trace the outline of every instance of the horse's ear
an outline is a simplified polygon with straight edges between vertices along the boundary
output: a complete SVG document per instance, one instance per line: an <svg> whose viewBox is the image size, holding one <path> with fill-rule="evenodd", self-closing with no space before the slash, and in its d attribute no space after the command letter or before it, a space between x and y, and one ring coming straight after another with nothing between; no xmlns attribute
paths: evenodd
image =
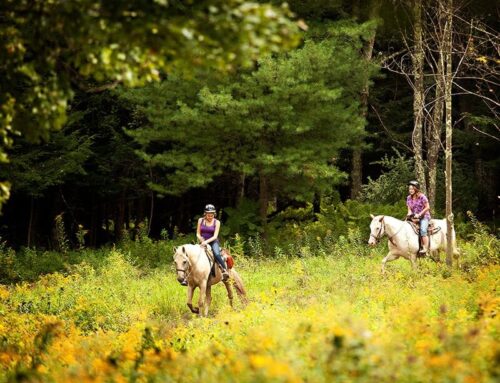
<svg viewBox="0 0 500 383"><path fill-rule="evenodd" d="M379 220L379 222L382 222L384 220L384 216L382 216Z"/></svg>
<svg viewBox="0 0 500 383"><path fill-rule="evenodd" d="M370 217L373 219L376 217L372 214L370 214Z"/></svg>
<svg viewBox="0 0 500 383"><path fill-rule="evenodd" d="M182 250L183 254L186 254L186 251L184 246L182 246Z"/></svg>
<svg viewBox="0 0 500 383"><path fill-rule="evenodd" d="M177 246L173 246L172 249L175 255L176 251L177 253L178 247Z"/></svg>

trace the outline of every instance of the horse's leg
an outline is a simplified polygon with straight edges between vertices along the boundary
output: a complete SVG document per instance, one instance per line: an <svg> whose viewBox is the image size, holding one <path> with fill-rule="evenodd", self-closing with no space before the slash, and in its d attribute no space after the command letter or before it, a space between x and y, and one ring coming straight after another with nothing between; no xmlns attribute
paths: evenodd
<svg viewBox="0 0 500 383"><path fill-rule="evenodd" d="M231 307L233 307L233 293L231 285L233 280L229 279L225 281L223 281L223 282L225 286L227 291L228 297L230 304Z"/></svg>
<svg viewBox="0 0 500 383"><path fill-rule="evenodd" d="M188 289L187 294L188 298L187 302L187 306L190 308L191 312L198 314L199 313L199 309L195 307L193 309L192 302L193 295L194 289L194 287L190 285L188 285Z"/></svg>
<svg viewBox="0 0 500 383"><path fill-rule="evenodd" d="M206 292L205 311L204 315L207 316L208 314L208 310L211 304L212 297L211 294L211 285L207 286Z"/></svg>
<svg viewBox="0 0 500 383"><path fill-rule="evenodd" d="M206 305L207 282L205 280L199 287L200 290L199 303L198 303L200 311L200 315L205 316L208 314L208 307L205 307Z"/></svg>
<svg viewBox="0 0 500 383"><path fill-rule="evenodd" d="M248 300L246 296L246 293L243 282L241 278L234 268L231 272L232 278L235 287L238 295L243 304L247 304Z"/></svg>
<svg viewBox="0 0 500 383"><path fill-rule="evenodd" d="M417 255L416 253L412 253L411 255L410 253L409 260L410 260L412 265L412 269L414 270L416 269L416 265Z"/></svg>
<svg viewBox="0 0 500 383"><path fill-rule="evenodd" d="M399 255L396 255L390 252L389 252L386 257L382 260L382 266L381 271L383 275L385 272L385 266L387 262L395 260L399 258Z"/></svg>

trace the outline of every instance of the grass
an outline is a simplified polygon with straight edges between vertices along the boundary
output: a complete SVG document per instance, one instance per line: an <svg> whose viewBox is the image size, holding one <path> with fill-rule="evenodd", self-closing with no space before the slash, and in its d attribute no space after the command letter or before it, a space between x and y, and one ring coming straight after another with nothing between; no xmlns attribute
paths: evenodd
<svg viewBox="0 0 500 383"><path fill-rule="evenodd" d="M389 263L387 276L380 275L380 262L383 256L383 249L369 251L346 244L341 248L318 252L319 256L291 257L283 253L279 259L236 257L236 265L245 282L251 302L244 308L238 301L234 310L229 307L224 287L216 285L209 318L198 318L187 311L185 289L179 285L170 264L144 269L118 250L111 250L99 268L83 263L71 266L69 273L48 273L34 282L0 287L0 381L63 381L198 382L329 382L333 380L348 382L491 382L498 380L500 305L499 295L500 267L496 265L479 265L471 272L449 271L445 266L422 260L417 271L411 270L409 262L402 260Z"/></svg>

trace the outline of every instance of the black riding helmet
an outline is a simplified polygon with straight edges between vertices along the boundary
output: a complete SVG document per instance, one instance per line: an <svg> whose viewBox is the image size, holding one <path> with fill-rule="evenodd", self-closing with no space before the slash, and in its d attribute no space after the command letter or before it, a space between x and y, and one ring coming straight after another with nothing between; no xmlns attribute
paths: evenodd
<svg viewBox="0 0 500 383"><path fill-rule="evenodd" d="M207 213L212 213L216 214L216 210L214 205L210 204L207 204L205 207L204 212Z"/></svg>
<svg viewBox="0 0 500 383"><path fill-rule="evenodd" d="M418 181L412 180L413 181L409 181L408 184L409 185L413 186L417 189L420 190L420 185Z"/></svg>

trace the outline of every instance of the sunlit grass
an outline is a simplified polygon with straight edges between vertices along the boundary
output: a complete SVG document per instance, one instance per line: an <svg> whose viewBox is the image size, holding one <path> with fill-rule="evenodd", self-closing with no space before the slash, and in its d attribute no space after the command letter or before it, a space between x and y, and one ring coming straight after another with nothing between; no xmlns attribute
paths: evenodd
<svg viewBox="0 0 500 383"><path fill-rule="evenodd" d="M250 301L245 307L235 297L236 309L230 309L223 285L215 286L209 318L200 318L187 311L185 288L179 285L170 265L144 271L135 266L119 251L112 251L104 265L97 269L84 264L72 268L72 273L65 275L57 273L44 276L35 283L0 288L0 382L25 376L29 379L45 381L127 381L242 382L269 381L297 382L364 381L400 381L415 382L442 381L487 382L496 380L495 361L499 354L498 342L500 301L498 294L500 268L494 265L480 267L473 276L456 270L450 274L446 266L423 260L415 272L405 260L390 263L386 277L380 274L381 248L361 257L354 247L343 252L312 257L276 259L237 257L237 267L245 282Z"/></svg>

